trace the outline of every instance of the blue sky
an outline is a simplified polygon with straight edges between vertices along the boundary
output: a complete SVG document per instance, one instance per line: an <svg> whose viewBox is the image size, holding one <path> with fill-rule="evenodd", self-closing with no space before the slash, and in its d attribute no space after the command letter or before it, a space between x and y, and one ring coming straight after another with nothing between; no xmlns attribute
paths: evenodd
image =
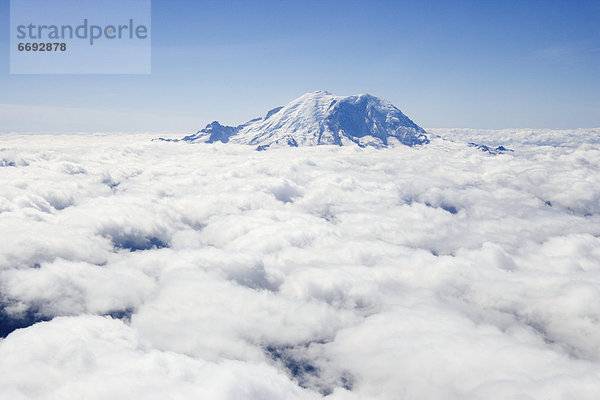
<svg viewBox="0 0 600 400"><path fill-rule="evenodd" d="M192 132L215 120L236 125L306 93L321 89L342 95L367 92L390 100L422 127L515 128L519 127L558 128L600 127L600 1L332 1L230 1L152 0L152 75L9 75L9 0L0 1L0 131L159 131Z"/></svg>

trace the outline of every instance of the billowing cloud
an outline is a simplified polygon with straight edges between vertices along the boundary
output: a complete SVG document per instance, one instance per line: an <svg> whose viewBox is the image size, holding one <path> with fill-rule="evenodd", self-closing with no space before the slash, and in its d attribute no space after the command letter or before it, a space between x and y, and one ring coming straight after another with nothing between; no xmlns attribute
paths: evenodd
<svg viewBox="0 0 600 400"><path fill-rule="evenodd" d="M3 135L0 146L0 329L0 394L12 398L213 398L452 399L507 398L594 399L600 391L600 172L599 130L561 131L511 131L435 130L443 138L419 148L398 147L380 150L345 147L287 148L258 152L245 146L152 142L149 135ZM470 141L491 145L506 144L515 151L494 156L465 145Z"/></svg>
<svg viewBox="0 0 600 400"><path fill-rule="evenodd" d="M274 367L263 363L246 362L237 360L222 360L218 362L209 362L172 352L159 351L143 343L135 331L120 321L107 317L83 315L77 317L59 317L50 322L39 323L27 329L16 331L0 344L0 367L3 377L0 389L5 397L16 399L40 398L55 399L123 399L127 398L170 399L203 398L219 399L258 398L315 399L315 395L300 388Z"/></svg>

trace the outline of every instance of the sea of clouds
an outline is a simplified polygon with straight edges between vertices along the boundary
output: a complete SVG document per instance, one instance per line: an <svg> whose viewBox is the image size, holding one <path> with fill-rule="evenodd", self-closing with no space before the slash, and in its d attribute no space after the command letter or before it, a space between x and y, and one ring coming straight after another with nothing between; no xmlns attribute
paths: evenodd
<svg viewBox="0 0 600 400"><path fill-rule="evenodd" d="M354 147L283 148L260 152L238 145L153 142L150 135L0 135L0 337L0 397L14 399L406 399L598 399L600 382L600 133L599 129L572 131L508 131L436 130L431 144L418 148L362 149ZM514 149L496 156L466 145L469 141Z"/></svg>

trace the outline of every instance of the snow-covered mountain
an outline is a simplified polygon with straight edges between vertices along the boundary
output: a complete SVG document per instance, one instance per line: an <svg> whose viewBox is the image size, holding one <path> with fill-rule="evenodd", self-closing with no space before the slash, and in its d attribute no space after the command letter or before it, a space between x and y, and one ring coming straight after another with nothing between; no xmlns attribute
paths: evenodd
<svg viewBox="0 0 600 400"><path fill-rule="evenodd" d="M356 144L362 147L366 146L385 147L389 145L399 143L409 146L424 144L429 142L425 131L411 120L390 102L367 94L351 96L336 96L324 91L318 91L303 95L283 107L279 107L270 111L262 118L257 118L238 126L223 126L217 120L195 134L181 139L185 141L212 143L216 141L253 145L262 150L272 147L287 146L340 145Z"/></svg>

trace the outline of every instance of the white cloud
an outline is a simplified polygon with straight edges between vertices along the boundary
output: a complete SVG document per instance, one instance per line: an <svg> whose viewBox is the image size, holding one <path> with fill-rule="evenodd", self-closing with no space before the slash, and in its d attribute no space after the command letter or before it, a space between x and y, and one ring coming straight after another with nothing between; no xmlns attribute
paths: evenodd
<svg viewBox="0 0 600 400"><path fill-rule="evenodd" d="M310 399L315 397L290 382L285 375L267 364L229 360L212 363L171 352L161 352L145 345L134 330L117 320L86 315L73 318L61 317L12 334L0 344L0 369L3 377L0 389L4 396L16 399L40 398L47 399L120 399L133 398L156 399L177 399L200 398L223 399L255 398L272 399Z"/></svg>
<svg viewBox="0 0 600 400"><path fill-rule="evenodd" d="M0 341L0 394L13 398L293 398L388 399L441 398L447 399L510 398L593 399L600 389L600 210L600 153L597 149L597 131L512 131L438 130L438 134L456 141L435 140L422 148L367 149L324 147L254 151L243 146L152 142L149 135L4 135L0 143L0 330L10 335ZM511 147L516 151L494 156L464 145L468 141Z"/></svg>

